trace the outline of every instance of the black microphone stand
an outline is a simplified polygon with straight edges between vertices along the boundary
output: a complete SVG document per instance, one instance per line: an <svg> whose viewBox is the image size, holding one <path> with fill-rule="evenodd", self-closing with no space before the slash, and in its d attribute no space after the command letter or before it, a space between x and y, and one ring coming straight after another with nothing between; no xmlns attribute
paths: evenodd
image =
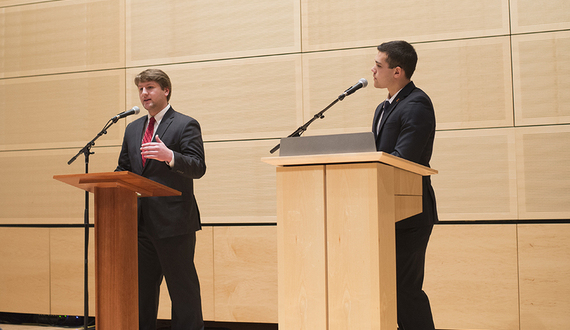
<svg viewBox="0 0 570 330"><path fill-rule="evenodd" d="M347 89L344 93L339 96L325 108L316 114L308 121L303 125L298 128L292 133L287 137L299 137L307 130L309 125L317 119L323 119L324 117L323 113L326 111L338 102L343 100L348 94L346 92L349 90ZM274 148L270 150L271 155L272 154L280 148L280 144L277 144Z"/></svg>
<svg viewBox="0 0 570 330"><path fill-rule="evenodd" d="M89 310L88 287L88 257L89 235L89 192L85 191L84 223L85 234L84 257L84 330L88 329ZM114 116L112 119L108 121L104 128L89 142L72 158L68 161L68 165L70 165L77 159L79 155L84 154L85 162L85 174L89 173L88 166L89 168L89 156L95 153L90 150L95 144L95 142L98 138L107 133L107 129L117 122L119 118Z"/></svg>

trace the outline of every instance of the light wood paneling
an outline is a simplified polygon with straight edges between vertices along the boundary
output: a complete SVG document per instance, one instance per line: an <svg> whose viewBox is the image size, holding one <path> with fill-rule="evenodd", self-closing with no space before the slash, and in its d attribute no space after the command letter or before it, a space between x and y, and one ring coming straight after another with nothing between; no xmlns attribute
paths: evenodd
<svg viewBox="0 0 570 330"><path fill-rule="evenodd" d="M291 0L243 0L227 2L219 0L182 1L170 0L157 2L148 0L127 0L127 65L147 65L209 59L296 52L300 51L300 9L299 1ZM149 30L148 22L163 22L163 24L154 24Z"/></svg>
<svg viewBox="0 0 570 330"><path fill-rule="evenodd" d="M50 238L49 244L50 280L50 287L51 305L50 314L57 315L84 315L84 247L85 231L81 228L49 228ZM89 296L89 316L95 316L95 271L94 238L93 229L91 229L89 240L88 272Z"/></svg>
<svg viewBox="0 0 570 330"><path fill-rule="evenodd" d="M396 296L395 222L396 216L394 190L394 172L399 170L386 164L370 163L361 164L330 164L326 166L326 198L327 284L328 290L327 294L329 323L328 329L394 329L397 323Z"/></svg>
<svg viewBox="0 0 570 330"><path fill-rule="evenodd" d="M194 262L197 270L200 283L203 315L204 320L214 320L214 266L213 255L214 251L213 244L213 227L203 227L201 231L196 232L197 238L195 256ZM171 302L167 286L166 281L162 281L159 306L158 319L171 319Z"/></svg>
<svg viewBox="0 0 570 330"><path fill-rule="evenodd" d="M570 28L570 11L566 9L570 6L569 0L553 0L545 1L523 0L511 0L511 17L512 33L524 33L551 30L560 30Z"/></svg>
<svg viewBox="0 0 570 330"><path fill-rule="evenodd" d="M108 71L44 76L0 80L0 117L7 119L2 121L0 133L0 150L9 150L74 147L78 147L77 151L98 134L104 127L108 120L118 113L125 111L124 69ZM122 120L109 129L107 134L97 140L96 145L121 145L125 124Z"/></svg>
<svg viewBox="0 0 570 330"><path fill-rule="evenodd" d="M0 228L0 311L5 312L50 314L50 273L49 244L49 229L27 228Z"/></svg>
<svg viewBox="0 0 570 330"><path fill-rule="evenodd" d="M570 243L568 239L570 235L570 224L546 224L544 225L518 225L519 251L521 330L550 329L567 329L570 322L570 302L568 298L570 294L570 285L568 281L568 274L570 274Z"/></svg>
<svg viewBox="0 0 570 330"><path fill-rule="evenodd" d="M239 227L214 227L214 270L215 302L215 320L220 321L243 322L277 323L277 234L275 226L249 226Z"/></svg>
<svg viewBox="0 0 570 330"><path fill-rule="evenodd" d="M356 2L342 1L302 0L303 51L309 51L340 48L370 46L386 40L403 39L410 41L419 41L449 39L502 34L509 33L508 19L509 11L507 0L486 0L475 3L465 0L451 2L447 1L434 1L424 2L413 0L400 1L397 6L388 6L373 0L363 0Z"/></svg>
<svg viewBox="0 0 570 330"><path fill-rule="evenodd" d="M278 291L279 302L278 319L281 326L287 329L327 329L328 325L327 282L323 279L327 278L326 241L326 191L324 165L307 165L309 166L276 167L277 176L278 244ZM308 217L312 221L305 221Z"/></svg>
<svg viewBox="0 0 570 330"><path fill-rule="evenodd" d="M5 7L19 5L26 4L30 4L35 3L44 2L44 0L0 0L0 8Z"/></svg>
<svg viewBox="0 0 570 330"><path fill-rule="evenodd" d="M415 46L419 58L416 71L412 77L417 86L425 91L430 97L434 105L437 122L437 129L474 128L505 126L513 126L512 78L511 74L510 41L509 37L489 38L419 44Z"/></svg>
<svg viewBox="0 0 570 330"><path fill-rule="evenodd" d="M198 120L202 128L203 137L206 141L219 140L255 139L272 137L277 138L287 136L302 124L301 55L284 55L283 56L198 63L160 67L170 76L172 83L172 94L171 103L173 108ZM127 78L127 100L133 105L140 105L137 89L133 82L134 77L145 68L128 69Z"/></svg>
<svg viewBox="0 0 570 330"><path fill-rule="evenodd" d="M516 122L517 126L528 125L570 123L570 92L570 56L570 31L513 36L513 54L515 109ZM559 10L567 15L570 11L566 10Z"/></svg>
<svg viewBox="0 0 570 330"><path fill-rule="evenodd" d="M262 157L269 155L269 151L278 141L273 139L266 141L250 141L206 143L205 147L207 170L206 175L200 179L195 181L195 192L202 218L202 223L251 223L276 222L276 207L275 172L273 167L260 161Z"/></svg>
<svg viewBox="0 0 570 330"><path fill-rule="evenodd" d="M484 220L517 219L517 192L515 150L515 136L514 129L488 129L490 130L458 131L447 131L437 132L431 166L439 171L439 174L432 177L433 184L437 198L440 220Z"/></svg>
<svg viewBox="0 0 570 330"><path fill-rule="evenodd" d="M516 225L439 225L434 227L427 252L425 283L424 288L430 299L436 329L496 329L519 330L518 299L517 250L516 241Z"/></svg>
<svg viewBox="0 0 570 330"><path fill-rule="evenodd" d="M516 132L517 150L517 177L519 214L521 219L569 219L570 212L570 125L518 128Z"/></svg>
<svg viewBox="0 0 570 330"><path fill-rule="evenodd" d="M84 160L82 155L71 165L67 165L68 160L76 154L79 149L61 149L59 150L48 150L0 152L0 223L15 224L30 224L83 223L84 197L84 192L78 189L62 183L53 179L53 175L60 174L71 174L84 173ZM89 172L106 172L113 171L116 167L119 151L118 147L112 148L93 148L95 154L90 156ZM91 210L93 203L93 195L90 196ZM91 211L91 223L93 222L93 211Z"/></svg>
<svg viewBox="0 0 570 330"><path fill-rule="evenodd" d="M2 9L0 44L2 44L2 56L0 60L0 77L8 77L88 70L96 70L114 68L124 65L124 0L80 0L76 1L51 1L21 6L10 6Z"/></svg>
<svg viewBox="0 0 570 330"><path fill-rule="evenodd" d="M371 68L374 64L374 58L377 53L376 47L363 49L303 54L303 124L331 103L348 88L357 83L360 78L366 78L369 82L369 86L344 99L325 112L324 119L319 119L312 123L305 135L317 135L349 132L370 131L375 108L380 102L384 100L387 94L387 90L376 90L373 85ZM287 135L294 131L295 127Z"/></svg>

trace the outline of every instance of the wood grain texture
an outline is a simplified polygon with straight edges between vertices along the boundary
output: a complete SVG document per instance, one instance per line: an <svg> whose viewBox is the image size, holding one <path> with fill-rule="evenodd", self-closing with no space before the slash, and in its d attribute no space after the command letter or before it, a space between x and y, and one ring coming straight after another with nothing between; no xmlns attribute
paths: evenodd
<svg viewBox="0 0 570 330"><path fill-rule="evenodd" d="M513 33L522 33L537 32L549 30L561 30L570 28L570 15L568 11L563 9L568 6L567 0L555 0L540 2L529 0L514 0L510 1L511 13L511 28Z"/></svg>
<svg viewBox="0 0 570 330"><path fill-rule="evenodd" d="M568 188L570 184L570 126L563 125L555 127L531 127L517 129L516 139L517 143L517 178L519 215L521 219L565 219L570 216L570 192Z"/></svg>
<svg viewBox="0 0 570 330"><path fill-rule="evenodd" d="M215 321L242 322L277 323L277 239L275 226L231 226L231 227L214 227L214 287Z"/></svg>
<svg viewBox="0 0 570 330"><path fill-rule="evenodd" d="M565 329L570 323L570 317L566 311L570 308L570 304L567 298L570 294L570 285L567 280L570 272L570 244L567 238L570 233L570 224L543 224L529 225L519 224L518 229L518 237L520 284L520 296L521 330L542 329Z"/></svg>
<svg viewBox="0 0 570 330"><path fill-rule="evenodd" d="M438 130L513 126L513 90L512 83L510 37L493 37L488 38L434 42L415 45L418 56L418 62L416 70L412 78L415 84L429 95L434 105Z"/></svg>
<svg viewBox="0 0 570 330"><path fill-rule="evenodd" d="M85 233L83 228L52 228L49 230L50 236L50 293L51 299L50 310L50 314L55 315L73 315L84 316L84 260ZM94 240L94 231L91 227L89 239L88 270L88 280L89 316L95 316L95 269Z"/></svg>
<svg viewBox="0 0 570 330"><path fill-rule="evenodd" d="M125 110L125 91L124 70L112 70L106 71L42 76L8 79L0 79L0 117L9 118L12 125L3 125L0 131L0 151L13 150L77 148L76 152L70 151L70 158L101 131L109 119ZM121 145L125 124L123 119L116 124L109 129L107 133L96 141L96 146Z"/></svg>
<svg viewBox="0 0 570 330"><path fill-rule="evenodd" d="M57 224L84 223L84 192L78 189L53 179L53 174L69 174L84 173L84 159L80 158L71 165L67 165L67 161L76 154L79 149L56 149L52 150L15 151L7 152L0 152L0 187L10 187L10 189L0 188L0 198L5 207L0 207L0 222L7 224ZM90 172L111 171L115 169L117 163L119 148L93 148L92 151L96 153L90 156ZM91 211L93 204L93 196L90 197ZM91 224L93 222L91 213Z"/></svg>
<svg viewBox="0 0 570 330"><path fill-rule="evenodd" d="M439 174L432 177L433 185L437 199L440 220L485 220L516 219L518 215L517 204L517 164L515 140L515 130L511 128L502 129L474 130L437 132L431 166L439 170Z"/></svg>
<svg viewBox="0 0 570 330"><path fill-rule="evenodd" d="M496 329L519 330L517 247L517 232L516 225L441 225L434 227L427 251L424 289L430 300L436 329Z"/></svg>
<svg viewBox="0 0 570 330"><path fill-rule="evenodd" d="M323 164L298 167L277 167L277 174L278 259L279 323L283 329L327 329L329 324L328 313L327 248L326 244L327 234L326 222L325 176Z"/></svg>
<svg viewBox="0 0 570 330"><path fill-rule="evenodd" d="M4 312L50 314L50 270L49 247L49 229L35 228L0 228L0 293L0 310Z"/></svg>
<svg viewBox="0 0 570 330"><path fill-rule="evenodd" d="M570 124L570 110L567 105L570 101L570 93L565 92L570 89L570 60L567 55L570 50L570 31L554 32L513 36L513 64L515 117L517 126L534 125ZM537 58L542 59L537 62Z"/></svg>
<svg viewBox="0 0 570 330"><path fill-rule="evenodd" d="M378 44L382 41L403 39L411 42L418 41L467 38L468 37L509 34L509 12L508 1L502 0L490 0L480 1L476 5L466 0L450 2L442 1L421 2L409 0L399 2L398 6L388 7L380 5L375 0L367 0L355 2L315 0L302 0L301 5L302 15L303 51L309 51L368 46Z"/></svg>
<svg viewBox="0 0 570 330"><path fill-rule="evenodd" d="M125 65L124 0L80 0L78 1L51 1L35 3L31 1L29 5L15 5L2 8L2 13L0 41L3 55L0 59L0 78L44 74L90 70L102 70Z"/></svg>
<svg viewBox="0 0 570 330"><path fill-rule="evenodd" d="M288 0L284 1L276 0L269 1L259 0L241 0L229 2L217 0L213 1L209 0L186 2L172 0L157 2L146 0L128 0L127 5L127 65L135 66L237 57L296 52L300 51L300 7L298 1ZM154 26L150 32L147 25L149 20L166 22ZM148 40L154 40L151 48L148 44Z"/></svg>
<svg viewBox="0 0 570 330"><path fill-rule="evenodd" d="M114 188L96 187L94 192L95 200L95 296L97 328L102 330L111 329L138 329L138 274L137 197L135 192L129 189L121 187Z"/></svg>
<svg viewBox="0 0 570 330"><path fill-rule="evenodd" d="M396 329L397 322L396 309L395 217L396 217L394 189L394 168L384 164L373 163L326 165L327 240L329 329Z"/></svg>

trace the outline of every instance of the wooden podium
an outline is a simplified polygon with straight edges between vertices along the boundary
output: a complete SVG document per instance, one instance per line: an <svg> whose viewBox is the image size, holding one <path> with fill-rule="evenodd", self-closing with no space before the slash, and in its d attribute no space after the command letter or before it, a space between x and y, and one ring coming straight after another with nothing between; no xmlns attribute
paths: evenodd
<svg viewBox="0 0 570 330"><path fill-rule="evenodd" d="M395 222L422 212L422 176L436 174L437 171L382 152L352 153L262 158L264 162L277 166L278 287L278 320L280 329L340 330L352 329L365 330L372 329L393 330L397 329L396 293Z"/></svg>
<svg viewBox="0 0 570 330"><path fill-rule="evenodd" d="M110 172L108 173L96 173L65 175L55 175L55 179L95 194L95 212L95 294L96 328L100 330L138 330L138 270L137 197L166 196L182 195L180 192L130 172Z"/></svg>

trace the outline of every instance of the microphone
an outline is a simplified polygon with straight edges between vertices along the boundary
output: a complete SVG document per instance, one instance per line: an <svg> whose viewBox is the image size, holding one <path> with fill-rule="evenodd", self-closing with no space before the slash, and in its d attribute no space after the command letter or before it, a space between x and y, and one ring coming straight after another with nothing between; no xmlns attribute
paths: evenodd
<svg viewBox="0 0 570 330"><path fill-rule="evenodd" d="M352 94L361 88L363 88L367 86L368 85L368 81L364 78L361 78L357 83L346 90L337 98L340 100L342 100L347 96Z"/></svg>
<svg viewBox="0 0 570 330"><path fill-rule="evenodd" d="M140 108L138 106L134 106L134 107L127 111L121 113L115 116L110 120L113 120L115 122L119 119L135 114L137 114L140 112Z"/></svg>

